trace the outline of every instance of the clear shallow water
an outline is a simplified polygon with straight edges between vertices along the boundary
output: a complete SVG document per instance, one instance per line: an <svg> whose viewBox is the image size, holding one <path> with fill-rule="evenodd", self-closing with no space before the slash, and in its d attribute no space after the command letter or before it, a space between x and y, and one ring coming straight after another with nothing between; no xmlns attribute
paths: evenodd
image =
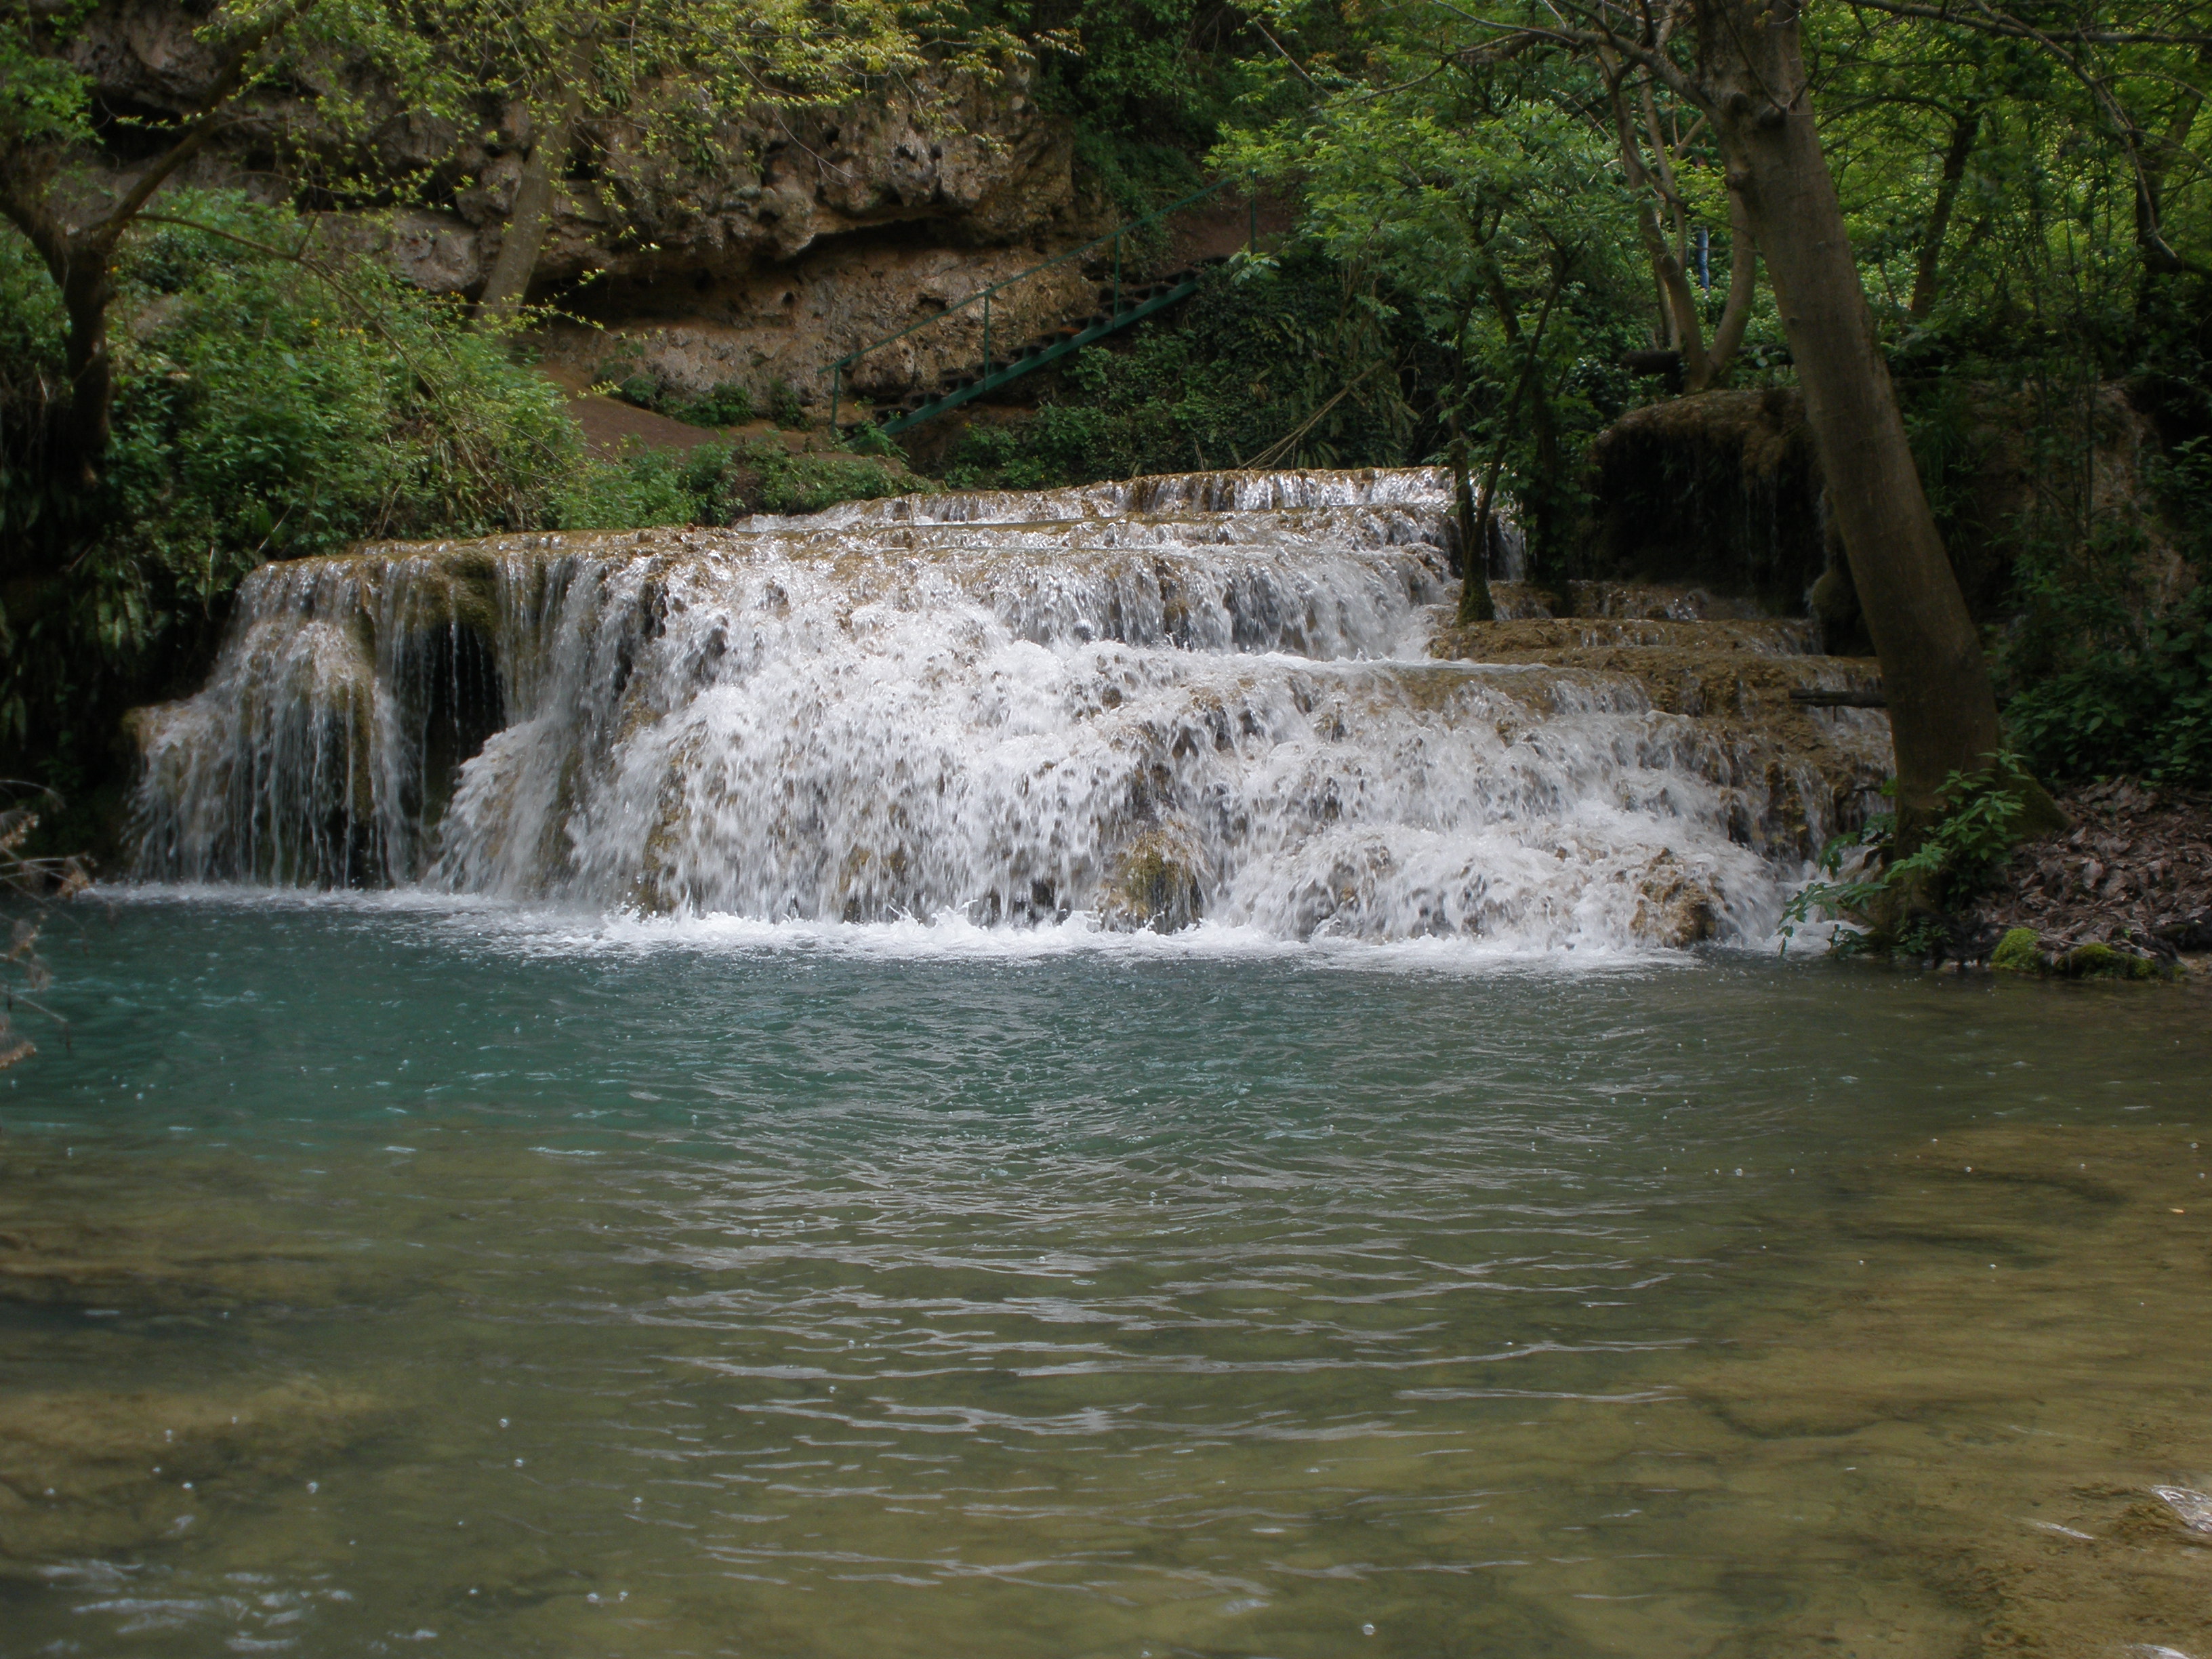
<svg viewBox="0 0 2212 1659"><path fill-rule="evenodd" d="M131 901L55 952L78 1037L0 1084L0 1652L873 1656L1768 1655L2212 1650L2212 1537L2187 1527L2188 1494L2212 1489L2210 1223L2212 1002L2203 991L1941 981L1739 957L1542 962L1058 934L600 924L463 905Z"/></svg>

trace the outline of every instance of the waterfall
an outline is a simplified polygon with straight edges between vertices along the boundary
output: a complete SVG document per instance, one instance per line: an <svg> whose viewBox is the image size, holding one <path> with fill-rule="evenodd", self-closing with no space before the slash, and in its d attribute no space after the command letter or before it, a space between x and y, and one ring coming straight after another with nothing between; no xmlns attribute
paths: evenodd
<svg viewBox="0 0 2212 1659"><path fill-rule="evenodd" d="M147 880L423 887L612 908L838 922L959 913L985 926L1067 921L1170 929L1203 920L1295 939L1472 935L1517 946L1650 944L1764 934L1789 873L1832 816L1832 792L1810 769L1755 764L1713 723L1658 713L1629 675L1432 659L1428 647L1455 587L1448 571L1449 481L1435 471L1209 473L1050 491L912 496L721 529L534 535L382 548L264 568L251 576L206 689L135 717L145 762L136 806L136 873Z"/></svg>

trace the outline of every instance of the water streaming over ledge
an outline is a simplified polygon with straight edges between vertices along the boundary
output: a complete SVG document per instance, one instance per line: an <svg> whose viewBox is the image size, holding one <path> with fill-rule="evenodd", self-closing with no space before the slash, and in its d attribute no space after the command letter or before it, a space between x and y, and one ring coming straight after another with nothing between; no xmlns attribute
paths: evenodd
<svg viewBox="0 0 2212 1659"><path fill-rule="evenodd" d="M1762 936L1806 845L1828 828L1832 793L1808 769L1756 768L1699 721L1659 713L1629 675L1431 659L1428 644L1449 598L1447 479L1412 471L1194 474L1054 491L908 497L718 530L540 535L393 547L264 568L247 580L219 665L199 696L137 716L147 764L137 804L137 874L149 880L435 888L597 906L832 922L958 914L986 926L1067 920L1172 929L1205 918L1289 939L1462 936L1538 949Z"/></svg>

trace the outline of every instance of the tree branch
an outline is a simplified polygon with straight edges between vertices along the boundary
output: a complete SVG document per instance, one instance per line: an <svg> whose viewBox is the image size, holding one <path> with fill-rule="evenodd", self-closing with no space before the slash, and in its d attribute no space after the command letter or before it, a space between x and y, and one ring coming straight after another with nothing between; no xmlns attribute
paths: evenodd
<svg viewBox="0 0 2212 1659"><path fill-rule="evenodd" d="M2157 46L2203 47L2212 44L2212 34L2150 31L2093 30L2080 28L2039 32L2021 21L2000 15L1982 20L1962 15L1951 5L1934 6L1907 0L1845 0L1856 10L1871 10L1891 15L1952 25L1982 33L2045 42L2054 35L2086 46Z"/></svg>
<svg viewBox="0 0 2212 1659"><path fill-rule="evenodd" d="M249 61L270 41L311 9L318 0L290 0L234 42L229 58L210 88L191 127L135 182L134 186L100 222L99 237L111 245L122 228L138 214L156 191L220 129L227 117L228 105L246 82Z"/></svg>

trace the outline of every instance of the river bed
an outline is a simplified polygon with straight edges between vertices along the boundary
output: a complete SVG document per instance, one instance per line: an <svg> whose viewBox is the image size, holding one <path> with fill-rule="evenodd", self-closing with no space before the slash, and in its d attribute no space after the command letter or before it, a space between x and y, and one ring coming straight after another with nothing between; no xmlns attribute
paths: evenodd
<svg viewBox="0 0 2212 1659"><path fill-rule="evenodd" d="M1746 954L1481 957L1457 948L1287 947L1237 935L608 922L476 902L133 897L53 936L76 1038L0 1080L0 1652L803 1656L1887 1655L2212 1650L2212 1323L2207 1314L2212 1002L2203 989L1996 982Z"/></svg>

